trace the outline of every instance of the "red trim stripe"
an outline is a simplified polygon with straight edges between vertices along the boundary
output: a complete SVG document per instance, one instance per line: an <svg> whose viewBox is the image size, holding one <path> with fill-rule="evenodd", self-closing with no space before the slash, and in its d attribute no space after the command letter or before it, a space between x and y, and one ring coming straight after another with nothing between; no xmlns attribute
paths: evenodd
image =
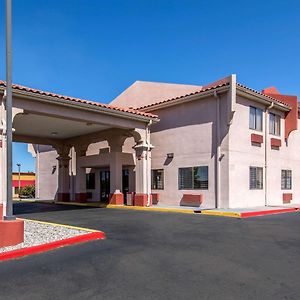
<svg viewBox="0 0 300 300"><path fill-rule="evenodd" d="M105 235L104 232L98 231L100 232L92 232L90 233L77 236L66 239L56 241L45 244L34 246L2 253L0 253L0 261L4 261L6 260L18 258L47 251L55 249L61 247L90 241L100 239L105 239Z"/></svg>
<svg viewBox="0 0 300 300"><path fill-rule="evenodd" d="M270 210L260 211L246 212L240 213L240 217L243 218L251 217L260 216L271 214L285 213L294 212L298 209L296 208L285 208L283 209L278 209Z"/></svg>

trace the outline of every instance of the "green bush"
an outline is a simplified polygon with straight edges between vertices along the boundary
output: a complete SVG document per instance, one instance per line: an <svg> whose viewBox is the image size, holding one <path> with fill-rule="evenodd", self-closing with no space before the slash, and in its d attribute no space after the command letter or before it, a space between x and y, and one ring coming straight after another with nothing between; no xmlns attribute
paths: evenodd
<svg viewBox="0 0 300 300"><path fill-rule="evenodd" d="M22 187L20 193L20 197L27 198L35 198L35 186L33 185L29 185Z"/></svg>

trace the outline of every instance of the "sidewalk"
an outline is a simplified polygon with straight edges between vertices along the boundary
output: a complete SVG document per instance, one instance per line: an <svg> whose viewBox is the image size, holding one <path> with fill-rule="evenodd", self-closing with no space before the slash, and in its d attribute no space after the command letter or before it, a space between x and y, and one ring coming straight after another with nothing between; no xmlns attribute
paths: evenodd
<svg viewBox="0 0 300 300"><path fill-rule="evenodd" d="M206 208L183 206L171 206L160 204L147 207L136 206L118 205L107 204L99 202L89 202L85 203L69 202L55 202L51 200L29 199L31 200L21 200L20 202L52 203L64 205L71 205L89 207L107 208L114 209L136 210L141 211L152 211L177 213L194 214L216 216L228 217L237 218L244 218L260 216L283 213L291 213L300 210L300 204L287 204L280 206L265 206L246 208L219 209L213 208Z"/></svg>

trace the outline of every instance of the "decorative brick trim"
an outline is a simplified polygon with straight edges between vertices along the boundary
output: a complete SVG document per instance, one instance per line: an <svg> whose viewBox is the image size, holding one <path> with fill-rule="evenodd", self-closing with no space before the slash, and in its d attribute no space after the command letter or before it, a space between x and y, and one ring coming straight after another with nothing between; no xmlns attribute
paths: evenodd
<svg viewBox="0 0 300 300"><path fill-rule="evenodd" d="M124 197L123 193L113 193L115 194L110 194L109 204L118 205L124 205Z"/></svg>
<svg viewBox="0 0 300 300"><path fill-rule="evenodd" d="M182 198L180 202L180 205L183 206L188 206L199 207L203 202L204 198L203 194L183 194Z"/></svg>
<svg viewBox="0 0 300 300"><path fill-rule="evenodd" d="M251 136L251 143L262 144L263 142L263 135L256 134L252 133Z"/></svg>
<svg viewBox="0 0 300 300"><path fill-rule="evenodd" d="M156 205L157 203L158 205L159 199L159 193L154 193L150 194L152 195L152 204Z"/></svg>
<svg viewBox="0 0 300 300"><path fill-rule="evenodd" d="M277 148L281 147L282 143L281 144L281 139L273 138L271 138L271 147L279 147Z"/></svg>
<svg viewBox="0 0 300 300"><path fill-rule="evenodd" d="M146 194L135 194L134 199L134 206L147 206L148 199L148 195Z"/></svg>
<svg viewBox="0 0 300 300"><path fill-rule="evenodd" d="M290 203L293 198L293 194L291 193L283 193L282 197L283 195L283 203Z"/></svg>
<svg viewBox="0 0 300 300"><path fill-rule="evenodd" d="M18 220L10 220L0 221L0 247L14 246L15 245L22 243L24 240L24 221L22 220L16 219Z"/></svg>
<svg viewBox="0 0 300 300"><path fill-rule="evenodd" d="M70 193L58 193L57 196L57 200L60 202L69 202L70 200Z"/></svg>
<svg viewBox="0 0 300 300"><path fill-rule="evenodd" d="M87 201L87 193L76 193L75 196L75 202L82 203L86 203Z"/></svg>

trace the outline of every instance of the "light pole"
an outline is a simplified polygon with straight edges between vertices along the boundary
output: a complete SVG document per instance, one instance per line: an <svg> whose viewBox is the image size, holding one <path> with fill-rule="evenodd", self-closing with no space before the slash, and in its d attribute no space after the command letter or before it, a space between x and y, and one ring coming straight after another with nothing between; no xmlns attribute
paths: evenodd
<svg viewBox="0 0 300 300"><path fill-rule="evenodd" d="M7 170L6 175L6 189L7 187L6 196L7 196L6 203L6 214L4 217L5 220L14 220L15 218L13 215L12 190L12 0L6 0L6 166Z"/></svg>
<svg viewBox="0 0 300 300"><path fill-rule="evenodd" d="M21 164L19 163L17 163L18 171L18 195L20 199L20 188L21 190L20 178Z"/></svg>

